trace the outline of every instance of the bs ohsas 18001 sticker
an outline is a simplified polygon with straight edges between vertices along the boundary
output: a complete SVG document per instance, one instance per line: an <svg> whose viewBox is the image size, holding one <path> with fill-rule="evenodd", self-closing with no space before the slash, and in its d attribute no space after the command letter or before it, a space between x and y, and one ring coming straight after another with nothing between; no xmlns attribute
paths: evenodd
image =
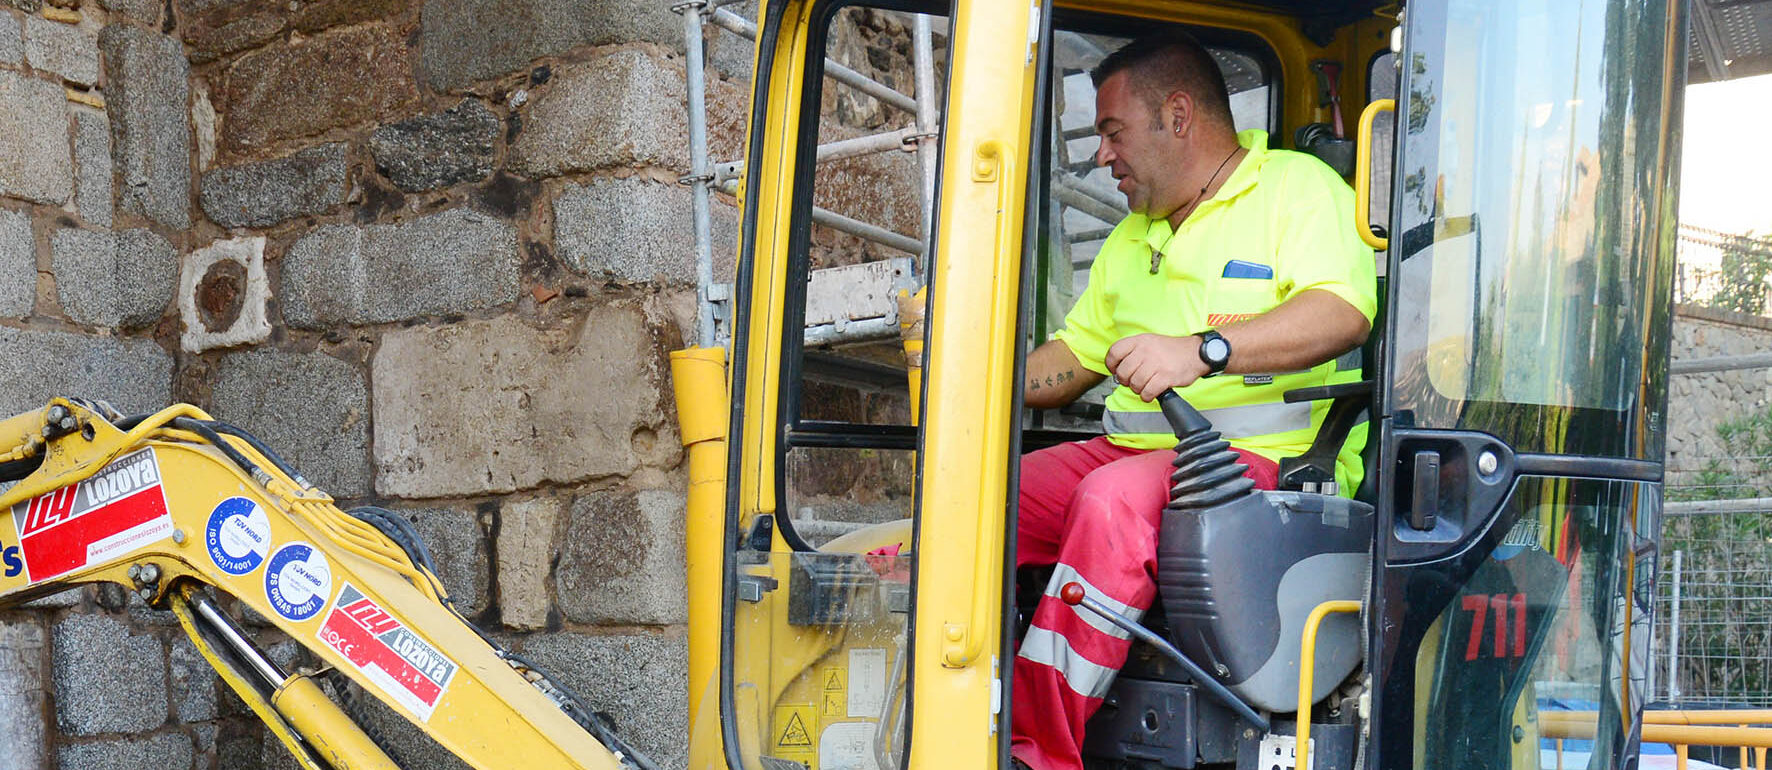
<svg viewBox="0 0 1772 770"><path fill-rule="evenodd" d="M117 459L87 479L12 506L11 515L19 545L0 552L8 577L24 572L31 583L52 579L137 549L155 541L172 536L173 528L154 451L150 447Z"/></svg>
<svg viewBox="0 0 1772 770"><path fill-rule="evenodd" d="M344 583L334 607L316 636L320 641L335 650L397 702L427 723L459 666L349 583Z"/></svg>
<svg viewBox="0 0 1772 770"><path fill-rule="evenodd" d="M293 542L281 546L270 557L265 575L265 587L268 600L274 610L284 618L293 621L305 621L318 614L330 597L333 582L326 556L308 543Z"/></svg>

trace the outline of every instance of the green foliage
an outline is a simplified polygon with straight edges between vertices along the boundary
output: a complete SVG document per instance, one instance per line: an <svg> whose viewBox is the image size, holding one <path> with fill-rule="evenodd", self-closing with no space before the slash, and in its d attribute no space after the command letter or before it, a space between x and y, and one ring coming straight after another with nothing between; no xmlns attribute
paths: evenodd
<svg viewBox="0 0 1772 770"><path fill-rule="evenodd" d="M1765 249L1742 248L1738 249L1724 247L1721 260L1721 289L1706 302L1711 307L1756 315L1766 315L1766 280L1772 273L1772 252ZM1760 240L1751 230L1741 240Z"/></svg>
<svg viewBox="0 0 1772 770"><path fill-rule="evenodd" d="M1768 576L1772 574L1772 512L1674 516L1664 519L1662 554L1683 551L1682 634L1679 655L1681 689L1689 696L1718 698L1756 704L1772 702L1772 603L1768 599ZM1772 409L1718 423L1714 430L1723 447L1723 457L1707 458L1703 468L1680 484L1666 487L1668 501L1710 500L1772 497Z"/></svg>
<svg viewBox="0 0 1772 770"><path fill-rule="evenodd" d="M1730 460L1710 456L1689 484L1668 487L1666 496L1669 501L1732 499L1772 496L1772 431L1772 410L1721 422L1713 428Z"/></svg>

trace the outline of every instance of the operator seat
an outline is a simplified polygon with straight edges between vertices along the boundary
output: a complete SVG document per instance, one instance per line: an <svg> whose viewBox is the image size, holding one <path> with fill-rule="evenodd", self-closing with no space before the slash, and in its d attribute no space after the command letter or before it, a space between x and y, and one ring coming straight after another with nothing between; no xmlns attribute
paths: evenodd
<svg viewBox="0 0 1772 770"><path fill-rule="evenodd" d="M1334 461L1351 428L1366 420L1381 362L1385 287L1382 277L1378 283L1379 315L1361 353L1366 382L1289 392L1288 401L1330 398L1337 401L1309 452L1281 462L1281 483L1294 489L1239 495L1220 503L1192 507L1172 505L1165 511L1158 552L1158 599L1144 621L1252 707L1276 714L1297 711L1303 626L1311 611L1325 600L1364 600L1369 589L1379 437L1371 434L1361 453L1366 475L1354 499L1305 489L1333 480ZM1137 645L1086 733L1085 755L1120 760L1144 760L1181 768L1234 758L1236 741L1223 734L1238 725L1209 700L1189 695L1191 719L1174 712L1163 718L1161 704L1175 701L1189 680L1180 668L1148 646ZM1311 702L1322 702L1360 665L1364 650L1361 617L1333 613L1318 628Z"/></svg>

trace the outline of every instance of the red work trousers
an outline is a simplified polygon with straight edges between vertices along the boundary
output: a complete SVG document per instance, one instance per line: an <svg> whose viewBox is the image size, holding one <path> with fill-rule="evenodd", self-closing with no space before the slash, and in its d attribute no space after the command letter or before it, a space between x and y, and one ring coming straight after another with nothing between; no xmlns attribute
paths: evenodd
<svg viewBox="0 0 1772 770"><path fill-rule="evenodd" d="M1092 598L1136 620L1151 605L1156 594L1156 552L1162 509L1167 502L1173 451L1127 449L1102 438L1056 446L1025 455L1021 460L1017 566L1056 565L1014 662L1012 704L1012 754L1035 770L1072 770L1081 767L1080 751L1086 721L1096 711L1131 647L1130 635L1086 609L1065 604L1057 595L1065 584L1078 581ZM1274 489L1277 479L1277 464L1260 456L1238 450L1258 488Z"/></svg>

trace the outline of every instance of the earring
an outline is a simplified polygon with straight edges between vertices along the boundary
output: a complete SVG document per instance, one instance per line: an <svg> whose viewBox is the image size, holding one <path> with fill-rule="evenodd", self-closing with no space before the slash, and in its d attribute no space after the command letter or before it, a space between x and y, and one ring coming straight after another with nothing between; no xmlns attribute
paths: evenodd
<svg viewBox="0 0 1772 770"><path fill-rule="evenodd" d="M1178 125L1175 128L1175 134L1180 135L1182 134L1182 126Z"/></svg>

